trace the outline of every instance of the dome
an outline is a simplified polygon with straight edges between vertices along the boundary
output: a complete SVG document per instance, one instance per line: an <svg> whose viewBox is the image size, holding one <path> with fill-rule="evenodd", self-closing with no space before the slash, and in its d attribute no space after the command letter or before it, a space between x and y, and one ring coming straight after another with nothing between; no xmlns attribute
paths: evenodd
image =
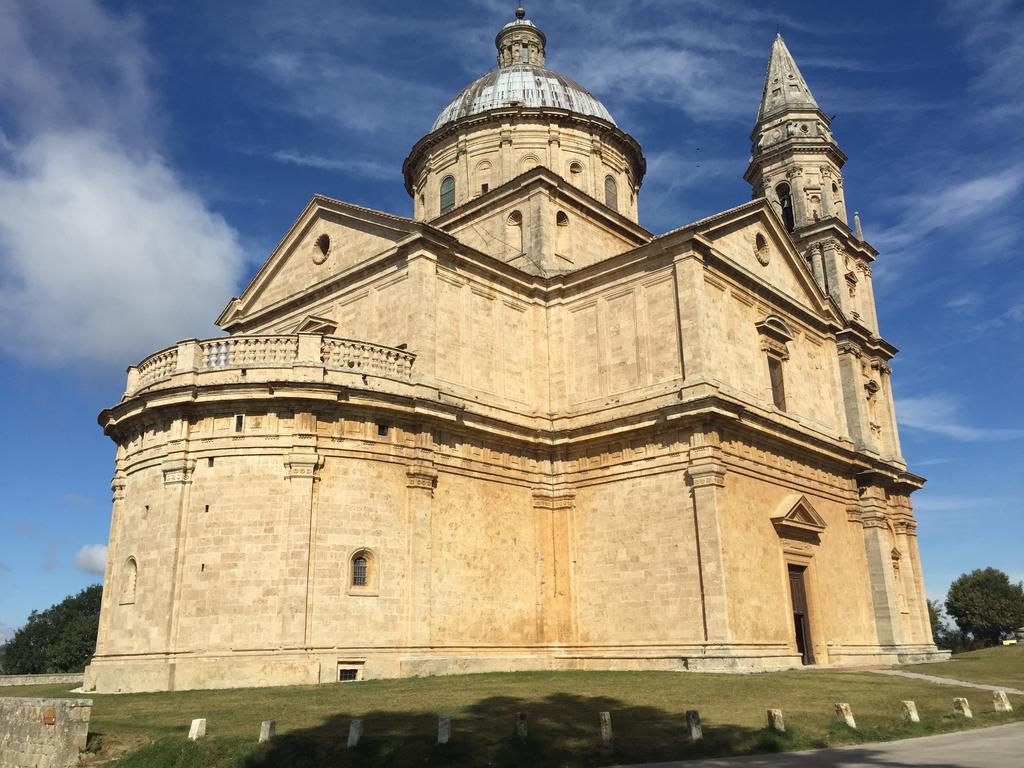
<svg viewBox="0 0 1024 768"><path fill-rule="evenodd" d="M596 117L614 124L614 120L603 104L587 90L574 81L554 71L530 64L517 64L492 71L467 86L442 110L432 127L432 132L462 118L496 108L518 106L538 108L547 107L562 109L589 116Z"/></svg>

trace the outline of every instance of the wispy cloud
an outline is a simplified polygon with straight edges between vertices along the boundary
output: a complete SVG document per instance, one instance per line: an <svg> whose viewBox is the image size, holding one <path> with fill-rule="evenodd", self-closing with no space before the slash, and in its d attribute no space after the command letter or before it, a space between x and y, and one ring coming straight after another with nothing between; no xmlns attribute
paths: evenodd
<svg viewBox="0 0 1024 768"><path fill-rule="evenodd" d="M292 150L279 150L272 153L270 157L282 163L327 170L338 171L353 176L375 179L395 179L400 178L401 174L392 163L382 160L330 158L317 155L308 155Z"/></svg>
<svg viewBox="0 0 1024 768"><path fill-rule="evenodd" d="M950 309L962 311L970 311L976 308L982 304L983 300L980 294L976 291L967 291L956 296L945 303L945 307Z"/></svg>
<svg viewBox="0 0 1024 768"><path fill-rule="evenodd" d="M1024 438L1024 428L1006 427L979 427L965 422L959 412L959 407L955 401L944 395L925 395L927 396L897 398L896 408L899 424L906 428L941 435L958 441L973 442L1011 440Z"/></svg>
<svg viewBox="0 0 1024 768"><path fill-rule="evenodd" d="M84 545L76 554L74 558L74 564L80 570L93 575L104 575L108 554L108 546L99 544Z"/></svg>

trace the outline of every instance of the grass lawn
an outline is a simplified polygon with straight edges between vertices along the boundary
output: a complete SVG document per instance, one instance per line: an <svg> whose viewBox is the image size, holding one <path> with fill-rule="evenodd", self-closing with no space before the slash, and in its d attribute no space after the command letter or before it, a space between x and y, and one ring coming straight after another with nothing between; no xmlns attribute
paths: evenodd
<svg viewBox="0 0 1024 768"><path fill-rule="evenodd" d="M1012 687L1024 691L1024 645L1000 646L953 656L950 661L932 664L913 665L905 667L906 671L916 672L965 681Z"/></svg>
<svg viewBox="0 0 1024 768"><path fill-rule="evenodd" d="M994 714L989 693L869 674L815 671L749 675L676 673L580 672L499 674L378 681L306 687L95 696L91 725L96 761L135 745L146 745L109 765L125 768L297 768L304 766L594 766L751 752L764 752L893 739L1002 723L1024 718L1024 697L1014 697L1015 713ZM613 753L602 753L598 739L599 711L610 711L616 740ZM72 696L63 685L0 689L0 695L35 696ZM685 710L699 709L704 723L705 740L696 746L687 742ZM454 716L452 741L447 747L436 747L436 712ZM344 749L348 725L352 717L364 717L365 737L358 750ZM833 703L850 702L860 729L854 732L833 719ZM788 732L783 736L765 731L766 708L783 708ZM952 717L952 698L963 695L971 701L976 719L969 723ZM916 726L899 722L900 700L915 699L923 722ZM208 738L194 745L184 738L191 718L208 719ZM528 712L530 736L524 745L512 738L514 712ZM276 719L279 736L268 745L256 745L260 720Z"/></svg>

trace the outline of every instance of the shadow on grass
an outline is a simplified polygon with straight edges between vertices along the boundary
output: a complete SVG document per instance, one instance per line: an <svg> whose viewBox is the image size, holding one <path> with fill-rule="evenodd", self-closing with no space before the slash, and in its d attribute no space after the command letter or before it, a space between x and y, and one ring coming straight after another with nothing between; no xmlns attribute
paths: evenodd
<svg viewBox="0 0 1024 768"><path fill-rule="evenodd" d="M564 768L685 759L754 752L777 752L816 745L803 740L798 730L780 734L758 729L704 722L704 740L690 743L684 717L655 708L630 706L611 697L588 697L559 693L538 701L492 696L453 715L451 742L437 746L437 714L376 711L363 715L364 736L356 749L345 748L351 715L340 713L313 728L285 733L250 754L240 764L245 768L277 768L307 766L357 766L361 768L420 766L470 766ZM611 712L615 745L609 750L602 747L599 735L599 712ZM517 711L527 712L529 735L524 742L514 736L514 718Z"/></svg>

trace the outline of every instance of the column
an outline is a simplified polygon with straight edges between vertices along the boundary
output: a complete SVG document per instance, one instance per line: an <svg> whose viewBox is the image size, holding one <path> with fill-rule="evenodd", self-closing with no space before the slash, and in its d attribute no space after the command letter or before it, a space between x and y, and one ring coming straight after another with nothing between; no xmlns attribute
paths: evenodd
<svg viewBox="0 0 1024 768"><path fill-rule="evenodd" d="M708 358L710 347L707 337L707 318L715 314L706 308L707 297L705 290L703 261L698 253L692 251L676 256L673 267L676 295L676 305L680 330L680 355L682 372L687 383L697 380L710 378L708 370L709 363Z"/></svg>
<svg viewBox="0 0 1024 768"><path fill-rule="evenodd" d="M420 427L416 434L417 456L407 468L407 591L407 644L411 646L427 647L431 644L432 630L432 520L434 491L437 484L438 474L433 462L433 439L429 430Z"/></svg>
<svg viewBox="0 0 1024 768"><path fill-rule="evenodd" d="M844 408L846 414L848 431L857 449L873 449L873 443L869 440L867 407L864 396L863 379L861 368L861 350L856 344L847 341L838 343L840 380L841 379Z"/></svg>
<svg viewBox="0 0 1024 768"><path fill-rule="evenodd" d="M885 490L877 484L867 484L860 488L860 506L870 591L875 620L878 643L882 646L893 646L903 643L898 594L892 563L892 541L886 516L887 502Z"/></svg>
<svg viewBox="0 0 1024 768"><path fill-rule="evenodd" d="M723 506L726 471L720 460L719 435L717 429L705 424L702 431L696 431L691 438L687 479L692 494L701 591L705 643L725 645L731 641L731 635L721 531L719 521Z"/></svg>
<svg viewBox="0 0 1024 768"><path fill-rule="evenodd" d="M538 489L533 492L533 505L535 514L538 558L537 619L536 642L548 644L562 644L572 642L574 619L572 613L570 556L569 543L571 525L569 520L574 508L575 492L553 492L549 489Z"/></svg>
<svg viewBox="0 0 1024 768"><path fill-rule="evenodd" d="M180 615L180 599L187 548L189 498L195 461L188 457L188 444L189 424L187 419L179 418L171 422L167 453L161 465L166 511L176 517L173 538L173 570L169 588L166 633L167 650L172 653L178 650L178 626ZM167 687L173 691L173 678Z"/></svg>
<svg viewBox="0 0 1024 768"><path fill-rule="evenodd" d="M308 412L297 412L294 416L294 430L291 450L284 458L287 506L284 512L284 527L280 590L281 646L287 648L306 647L308 639L311 593L311 543L315 535L315 487L318 480L317 471L323 462L316 450L316 415Z"/></svg>
<svg viewBox="0 0 1024 768"><path fill-rule="evenodd" d="M117 604L120 584L115 582L120 574L115 575L116 565L120 560L121 555L119 546L123 521L125 492L127 480L121 465L124 449L118 444L115 474L111 482L112 500L112 508L110 536L107 560L105 564L101 610L95 655L100 657L105 653L114 609Z"/></svg>

